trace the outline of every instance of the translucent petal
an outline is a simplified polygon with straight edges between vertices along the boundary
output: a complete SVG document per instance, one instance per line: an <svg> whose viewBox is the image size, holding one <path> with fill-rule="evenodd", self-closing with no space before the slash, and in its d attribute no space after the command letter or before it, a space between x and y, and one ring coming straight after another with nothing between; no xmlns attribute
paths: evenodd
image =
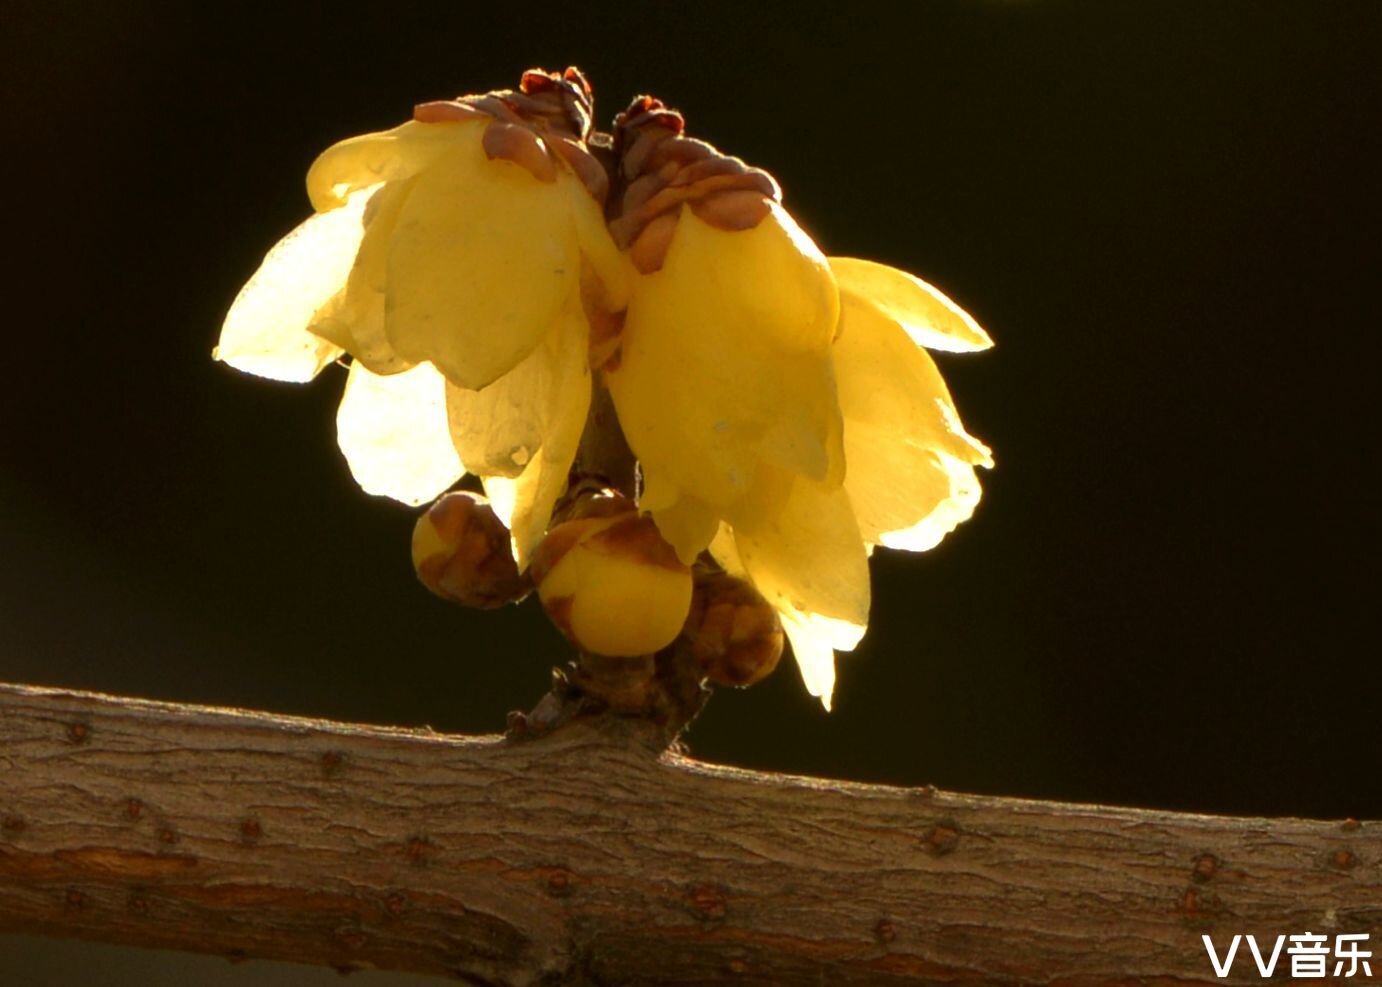
<svg viewBox="0 0 1382 987"><path fill-rule="evenodd" d="M468 472L484 477L518 477L535 458L552 426L550 419L553 397L572 374L589 381L588 371L574 371L571 366L570 340L585 337L584 318L574 310L574 304L567 309L564 320L549 333L542 344L510 371L482 390L470 390L447 383L447 407L453 441Z"/></svg>
<svg viewBox="0 0 1382 987"><path fill-rule="evenodd" d="M411 505L425 504L455 483L464 471L449 436L444 399L445 381L433 367L423 363L403 373L389 376L375 375L358 362L352 364L337 416L338 443L356 480L367 493L384 495Z"/></svg>
<svg viewBox="0 0 1382 987"><path fill-rule="evenodd" d="M639 508L645 512L654 512L668 509L674 506L681 497L681 493L678 487L670 481L666 475L655 473L651 475L642 473L638 500Z"/></svg>
<svg viewBox="0 0 1382 987"><path fill-rule="evenodd" d="M835 676L835 649L851 650L863 633L856 624L800 611L788 606L779 608L778 612L808 692L820 698L826 710L830 710ZM740 554L734 530L722 522L709 547L710 553L724 570L732 575L750 578Z"/></svg>
<svg viewBox="0 0 1382 987"><path fill-rule="evenodd" d="M602 208L573 175L562 170L559 181L570 190L567 194L575 233L582 253L598 277L604 290L604 296L601 300L608 311L618 312L627 306L636 274L627 256L620 251L610 235Z"/></svg>
<svg viewBox="0 0 1382 987"><path fill-rule="evenodd" d="M508 477L481 477L482 486L494 512L504 526L512 531L517 495L517 481Z"/></svg>
<svg viewBox="0 0 1382 987"><path fill-rule="evenodd" d="M652 516L662 536L675 550L681 562L690 566L704 549L708 547L718 529L720 521L718 513L697 499L683 496L667 508L652 511Z"/></svg>
<svg viewBox="0 0 1382 987"><path fill-rule="evenodd" d="M661 474L654 473L650 475L644 473L639 496L639 509L652 516L662 537L672 546L683 564L691 565L703 550L707 548L721 527L720 512L694 497L685 496Z"/></svg>
<svg viewBox="0 0 1382 987"><path fill-rule="evenodd" d="M928 551L959 524L972 515L980 497L980 485L972 466L945 454L900 443L896 437L875 429L848 429L847 444L851 474L845 485L853 503L862 537L869 544L913 551Z"/></svg>
<svg viewBox="0 0 1382 987"><path fill-rule="evenodd" d="M936 469L943 474L946 487L932 509L909 527L884 530L877 538L877 543L889 548L912 551L926 551L934 547L961 523L972 517L981 495L981 488L973 466L942 454L937 454Z"/></svg>
<svg viewBox="0 0 1382 987"><path fill-rule="evenodd" d="M842 488L832 489L809 479L778 473L755 485L755 490L730 519L740 562L758 590L784 615L791 614L819 631L835 649L851 650L866 630L870 601L867 553L847 495Z"/></svg>
<svg viewBox="0 0 1382 987"><path fill-rule="evenodd" d="M980 492L972 465L993 465L987 448L964 432L943 381L928 353L916 346L901 327L874 308L847 294L842 301L841 332L835 347L835 364L841 409L845 420L846 486L865 542L915 550L927 550L972 513Z"/></svg>
<svg viewBox="0 0 1382 987"><path fill-rule="evenodd" d="M854 298L873 306L903 327L916 344L932 349L959 352L981 350L992 346L992 340L974 319L936 288L903 271L870 261L851 258L830 258L830 265L837 279L842 298Z"/></svg>
<svg viewBox="0 0 1382 987"><path fill-rule="evenodd" d="M816 633L809 625L794 614L784 612L780 617L805 686L810 694L819 698L826 711L831 711L833 691L835 683L835 653L830 644Z"/></svg>
<svg viewBox="0 0 1382 987"><path fill-rule="evenodd" d="M511 529L515 556L522 571L545 533L554 505L564 491L585 424L591 395L590 370L586 359L587 329L577 293L571 296L559 323L534 352L510 374L481 392L469 392L447 385L447 407L454 442L467 469L482 476L485 489L499 518Z"/></svg>
<svg viewBox="0 0 1382 987"><path fill-rule="evenodd" d="M424 124L412 120L388 131L366 134L338 142L317 157L307 175L307 190L313 207L320 212L335 208L357 189L376 184L404 179L417 174L434 163L438 157L459 142L478 143L485 120Z"/></svg>
<svg viewBox="0 0 1382 987"><path fill-rule="evenodd" d="M768 461L833 484L843 480L843 444L829 353L839 310L833 279L822 256L784 211L777 208L753 230L730 232L713 228L684 209L661 271L640 278L625 319L619 364L605 374L625 433L647 476L658 478L713 508L722 508L745 495L760 462Z"/></svg>
<svg viewBox="0 0 1382 987"><path fill-rule="evenodd" d="M344 348L373 372L379 374L397 373L415 364L398 356L387 341L384 324L386 276L391 239L403 204L411 192L413 181L409 179L386 184L373 194L364 213L365 232L345 289L316 316L311 331Z"/></svg>
<svg viewBox="0 0 1382 987"><path fill-rule="evenodd" d="M279 380L306 382L343 354L342 348L308 331L320 311L329 306L344 287L361 244L364 228L363 218L372 189L361 189L338 209L312 216L271 249L254 275L239 293L226 316L214 357L243 371Z"/></svg>
<svg viewBox="0 0 1382 987"><path fill-rule="evenodd" d="M546 415L552 389L559 385L557 375L563 369L553 361L550 345L542 345L530 354L511 371L481 390L469 390L447 383L446 403L453 441L467 471L483 477L495 476L518 477L532 461L542 444L547 427Z"/></svg>
<svg viewBox="0 0 1382 987"><path fill-rule="evenodd" d="M453 143L413 179L414 186L402 207L392 238L387 271L385 330L393 350L406 360L431 360L449 380L462 387L479 390L509 371L534 349L554 323L580 277L580 251L569 211L569 195L586 195L567 182L543 183L511 161L487 159L478 139Z"/></svg>
<svg viewBox="0 0 1382 987"><path fill-rule="evenodd" d="M846 421L892 429L901 439L930 448L936 448L973 463L987 465L991 462L988 449L965 432L957 416L951 396L931 356L915 345L899 324L870 305L850 296L842 302L839 337L833 350L839 400Z"/></svg>
<svg viewBox="0 0 1382 987"><path fill-rule="evenodd" d="M735 576L746 577L745 569L736 544L733 529L722 521L709 546L709 551L717 563L728 573Z"/></svg>

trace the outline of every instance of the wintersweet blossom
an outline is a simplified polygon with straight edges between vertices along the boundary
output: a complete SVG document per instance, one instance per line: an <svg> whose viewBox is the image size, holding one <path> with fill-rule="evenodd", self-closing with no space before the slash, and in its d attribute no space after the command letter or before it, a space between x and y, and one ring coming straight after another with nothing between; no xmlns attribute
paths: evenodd
<svg viewBox="0 0 1382 987"><path fill-rule="evenodd" d="M867 261L826 257L780 205L776 182L684 134L681 116L657 101L644 98L617 119L615 137L628 185L613 230L640 270L625 317L619 353L603 370L625 433L643 471L641 504L687 563L707 548L725 570L746 576L778 611L809 691L828 704L834 685L834 651L853 649L866 630L870 601L867 557L873 546L925 551L973 513L980 491L973 467L993 465L988 448L965 433L944 383L924 347L963 351L992 345L982 328L937 289L904 272Z"/></svg>
<svg viewBox="0 0 1382 987"><path fill-rule="evenodd" d="M876 547L928 550L973 513L981 492L974 467L993 465L988 448L966 433L928 350L973 351L992 345L984 330L941 292L909 274L866 260L826 257L783 207L772 177L685 135L681 115L644 96L618 117L612 138L591 134L590 89L573 69L562 75L528 72L520 89L419 107L415 120L393 130L346 141L324 152L308 175L315 215L272 250L228 313L217 354L240 369L284 380L307 380L347 352L353 359L338 417L339 443L360 486L414 505L432 500L466 472L479 475L512 535L520 570L529 564L568 485L596 377L609 392L642 476L637 505L687 568L707 555L728 573L747 579L777 611L809 691L830 706L836 651L852 650L866 630L870 600L868 555ZM690 599L680 590L631 604L679 608L660 624L679 627ZM628 577L628 593L646 581Z"/></svg>
<svg viewBox="0 0 1382 987"><path fill-rule="evenodd" d="M236 299L223 326L217 357L239 369L278 380L307 381L347 352L353 358L337 420L339 444L361 488L411 504L427 503L469 471L492 484L522 564L532 553L565 486L591 398L586 307L623 308L632 273L610 237L603 218L604 173L589 167L583 141L590 125L588 88L577 73L526 73L522 89L420 106L413 120L391 130L350 139L330 147L311 165L306 186L316 213L274 248Z"/></svg>

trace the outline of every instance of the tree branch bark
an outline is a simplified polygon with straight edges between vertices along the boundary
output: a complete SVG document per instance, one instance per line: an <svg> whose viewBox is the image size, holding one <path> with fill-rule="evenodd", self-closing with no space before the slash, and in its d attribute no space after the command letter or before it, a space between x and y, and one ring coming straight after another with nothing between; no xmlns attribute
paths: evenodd
<svg viewBox="0 0 1382 987"><path fill-rule="evenodd" d="M18 686L0 686L0 930L319 964L440 974L486 984L625 983L919 984L990 983L1089 984L1260 983L1245 947L1227 980L1216 979L1200 935L1209 933L1222 956L1234 934L1377 933L1382 927L1382 823L1233 818L984 797L762 774L707 765L661 749L655 731L617 717L577 718L535 739L466 738Z"/></svg>

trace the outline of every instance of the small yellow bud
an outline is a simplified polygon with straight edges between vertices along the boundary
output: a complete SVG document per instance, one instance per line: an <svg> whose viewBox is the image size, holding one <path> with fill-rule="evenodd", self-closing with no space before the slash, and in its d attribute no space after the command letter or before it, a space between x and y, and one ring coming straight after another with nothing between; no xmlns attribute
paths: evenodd
<svg viewBox="0 0 1382 987"><path fill-rule="evenodd" d="M746 580L721 572L700 572L696 573L695 596L686 626L686 632L693 654L706 678L719 685L748 687L767 677L776 667L783 651L783 628L774 607Z"/></svg>
<svg viewBox="0 0 1382 987"><path fill-rule="evenodd" d="M527 578L519 574L512 554L509 533L484 497L470 492L458 491L443 495L417 520L412 539L412 560L419 578L428 589L442 598L474 608L489 609L524 599L531 587Z"/></svg>
<svg viewBox="0 0 1382 987"><path fill-rule="evenodd" d="M669 645L682 630L692 599L691 571L679 561L674 550L663 540L651 518L639 516L630 504L620 511L619 498L594 498L598 509L558 525L550 531L535 555L531 570L541 599L550 619L579 649L594 654L619 657L651 654Z"/></svg>

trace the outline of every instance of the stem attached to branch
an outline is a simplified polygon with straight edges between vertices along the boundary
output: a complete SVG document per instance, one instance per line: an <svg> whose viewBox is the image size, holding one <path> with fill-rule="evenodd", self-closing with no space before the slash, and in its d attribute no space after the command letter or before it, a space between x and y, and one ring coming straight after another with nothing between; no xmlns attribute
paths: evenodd
<svg viewBox="0 0 1382 987"><path fill-rule="evenodd" d="M710 693L701 685L703 674L683 639L655 654L629 657L609 657L581 652L566 668L555 670L553 687L531 713L510 713L508 735L511 740L541 735L574 717L610 713L644 719L657 744L665 748L702 709ZM624 435L610 394L597 371L592 380L592 399L565 497L554 512L553 526L561 522L583 494L599 490L615 490L633 504L637 498L637 462Z"/></svg>
<svg viewBox="0 0 1382 987"><path fill-rule="evenodd" d="M1260 983L1245 948L1225 980L1216 979L1201 936L1209 935L1221 959L1235 934L1252 934L1269 947L1279 934L1382 933L1382 823L1241 819L980 797L759 774L699 764L661 748L643 720L580 717L528 743L457 737L0 685L0 930L321 964L451 975L474 983L1049 984Z"/></svg>

